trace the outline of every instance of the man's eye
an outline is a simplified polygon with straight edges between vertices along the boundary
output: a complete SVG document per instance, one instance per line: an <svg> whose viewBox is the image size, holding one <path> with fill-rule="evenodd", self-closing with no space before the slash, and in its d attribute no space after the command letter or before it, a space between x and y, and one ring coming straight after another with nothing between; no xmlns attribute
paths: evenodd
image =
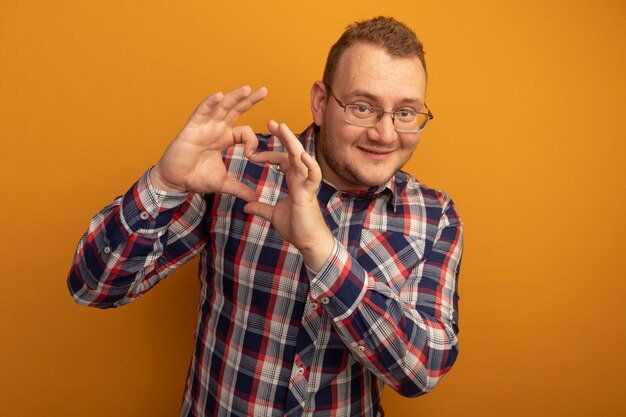
<svg viewBox="0 0 626 417"><path fill-rule="evenodd" d="M401 109L397 111L396 114L401 117L410 117L415 115L416 114L413 110L409 109Z"/></svg>
<svg viewBox="0 0 626 417"><path fill-rule="evenodd" d="M369 106L364 104L352 104L347 106L347 109L349 109L352 116L361 119L368 119L372 117L376 112Z"/></svg>
<svg viewBox="0 0 626 417"><path fill-rule="evenodd" d="M397 117L402 120L409 120L413 119L416 115L417 113L411 109L401 109L395 112L396 116Z"/></svg>

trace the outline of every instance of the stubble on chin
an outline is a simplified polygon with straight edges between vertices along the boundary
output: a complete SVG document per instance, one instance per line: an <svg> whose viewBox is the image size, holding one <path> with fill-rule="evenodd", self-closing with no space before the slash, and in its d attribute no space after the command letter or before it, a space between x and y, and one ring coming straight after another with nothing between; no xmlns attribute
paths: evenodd
<svg viewBox="0 0 626 417"><path fill-rule="evenodd" d="M350 189L367 189L380 186L386 184L393 176L397 170L394 170L390 175L386 175L383 179L378 179L374 178L376 168L372 168L368 171L369 168L358 165L360 161L347 158L350 157L340 150L331 146L324 128L320 129L316 144L316 153L318 160L322 158L328 169L332 171L333 176L338 178L344 184L335 184L338 186L345 184ZM335 181L328 174L323 177L332 183Z"/></svg>

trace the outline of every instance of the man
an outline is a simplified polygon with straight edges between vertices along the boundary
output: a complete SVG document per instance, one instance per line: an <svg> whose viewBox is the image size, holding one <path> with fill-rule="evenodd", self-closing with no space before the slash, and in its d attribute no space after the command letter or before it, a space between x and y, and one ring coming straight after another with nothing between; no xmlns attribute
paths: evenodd
<svg viewBox="0 0 626 417"><path fill-rule="evenodd" d="M201 297L194 350L181 411L182 416L257 416L301 415L382 416L381 393L384 382L405 396L416 396L432 389L453 364L457 355L457 282L462 246L462 227L452 202L445 193L427 188L400 170L415 150L421 131L432 116L425 103L426 77L422 46L410 29L393 19L379 17L350 26L330 51L323 80L314 83L310 94L314 123L298 139L286 125L269 121L270 135L255 135L249 127L233 127L239 116L267 95L266 89L239 88L227 94L216 93L202 102L159 161L123 196L95 216L80 244L67 283L77 303L105 308L125 304L144 294L165 276L197 254L201 254Z"/></svg>

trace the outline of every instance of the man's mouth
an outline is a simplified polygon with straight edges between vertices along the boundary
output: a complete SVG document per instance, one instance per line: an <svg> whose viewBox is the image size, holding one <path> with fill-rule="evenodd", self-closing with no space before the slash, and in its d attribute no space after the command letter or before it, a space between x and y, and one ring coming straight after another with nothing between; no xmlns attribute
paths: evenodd
<svg viewBox="0 0 626 417"><path fill-rule="evenodd" d="M383 159L384 158L392 154L394 150L390 149L374 148L362 147L357 148L362 152L366 154L370 157L379 158Z"/></svg>

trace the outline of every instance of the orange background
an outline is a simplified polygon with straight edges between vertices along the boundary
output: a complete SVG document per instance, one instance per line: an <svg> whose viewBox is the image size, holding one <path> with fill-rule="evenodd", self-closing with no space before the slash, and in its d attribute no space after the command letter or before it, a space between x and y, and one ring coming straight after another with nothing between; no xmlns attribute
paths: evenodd
<svg viewBox="0 0 626 417"><path fill-rule="evenodd" d="M271 95L242 120L260 131L272 117L300 131L310 122L308 95L312 82L320 78L327 50L348 23L380 14L393 15L413 27L426 45L430 77L427 101L435 115L407 169L428 185L448 190L458 205L466 225L466 249L460 282L461 353L457 364L434 392L418 399L403 399L387 389L384 402L389 416L626 416L624 283L625 195L626 4L622 0L496 1L244 1L3 1L0 7L0 149L2 289L0 293L0 415L39 416L177 416L191 351L198 290L194 261L153 290L149 296L118 310L101 311L74 306L64 283L75 246L93 213L120 194L156 160L198 102L207 94L245 84L268 87Z"/></svg>

